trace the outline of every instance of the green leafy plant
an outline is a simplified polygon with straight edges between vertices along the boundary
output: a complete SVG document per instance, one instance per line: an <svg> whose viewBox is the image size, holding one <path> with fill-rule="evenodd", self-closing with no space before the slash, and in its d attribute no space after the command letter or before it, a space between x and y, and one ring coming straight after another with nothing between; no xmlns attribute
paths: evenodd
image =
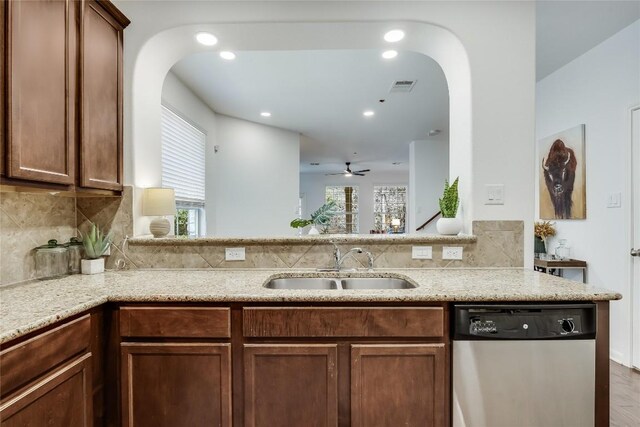
<svg viewBox="0 0 640 427"><path fill-rule="evenodd" d="M308 225L312 224L322 226L327 226L330 222L332 217L336 215L337 211L337 206L335 201L330 200L322 206L311 214L311 219L305 219L297 218L291 221L290 226L293 228L302 228Z"/></svg>
<svg viewBox="0 0 640 427"><path fill-rule="evenodd" d="M456 178L453 184L449 185L448 179L445 181L445 185L443 195L443 197L439 199L439 204L440 208L443 218L455 218L458 208L459 203L458 192L458 184L459 178Z"/></svg>
<svg viewBox="0 0 640 427"><path fill-rule="evenodd" d="M90 231L82 237L83 247L84 245L85 253L87 259L97 259L104 255L112 241L112 233L111 231L106 235L101 231L99 227L94 224L92 224Z"/></svg>

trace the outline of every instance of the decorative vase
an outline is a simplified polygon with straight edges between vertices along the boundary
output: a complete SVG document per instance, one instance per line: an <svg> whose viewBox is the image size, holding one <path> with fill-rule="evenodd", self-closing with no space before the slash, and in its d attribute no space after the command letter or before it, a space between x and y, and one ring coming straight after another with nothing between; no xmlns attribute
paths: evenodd
<svg viewBox="0 0 640 427"><path fill-rule="evenodd" d="M535 254L547 254L545 241L541 238L537 236L535 236L534 245L534 250Z"/></svg>
<svg viewBox="0 0 640 427"><path fill-rule="evenodd" d="M318 229L317 229L315 225L312 225L310 229L309 230L308 235L319 235L320 233Z"/></svg>
<svg viewBox="0 0 640 427"><path fill-rule="evenodd" d="M105 268L104 258L101 258L94 259L81 259L81 270L82 274L90 275L95 274L103 273Z"/></svg>
<svg viewBox="0 0 640 427"><path fill-rule="evenodd" d="M439 234L446 235L455 235L459 234L462 230L462 221L458 218L441 218L436 222L436 227Z"/></svg>

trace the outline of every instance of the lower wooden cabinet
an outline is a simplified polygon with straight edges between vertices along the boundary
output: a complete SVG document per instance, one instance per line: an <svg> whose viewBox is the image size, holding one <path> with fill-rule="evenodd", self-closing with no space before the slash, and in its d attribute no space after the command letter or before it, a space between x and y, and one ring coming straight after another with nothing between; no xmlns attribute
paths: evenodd
<svg viewBox="0 0 640 427"><path fill-rule="evenodd" d="M246 427L288 427L292 426L319 427L336 426L338 419L337 344L245 344L244 349L244 419Z"/></svg>
<svg viewBox="0 0 640 427"><path fill-rule="evenodd" d="M9 398L0 405L0 424L4 427L43 426L60 427L88 427L93 425L92 405L91 354L89 353L65 364L43 378L30 385L16 395Z"/></svg>
<svg viewBox="0 0 640 427"><path fill-rule="evenodd" d="M231 375L230 344L218 343L121 343L122 399L122 426L155 427L231 426Z"/></svg>
<svg viewBox="0 0 640 427"><path fill-rule="evenodd" d="M351 352L351 418L353 427L438 426L445 426L446 412L445 380L446 374L445 349L444 344L387 344L383 345L352 345Z"/></svg>

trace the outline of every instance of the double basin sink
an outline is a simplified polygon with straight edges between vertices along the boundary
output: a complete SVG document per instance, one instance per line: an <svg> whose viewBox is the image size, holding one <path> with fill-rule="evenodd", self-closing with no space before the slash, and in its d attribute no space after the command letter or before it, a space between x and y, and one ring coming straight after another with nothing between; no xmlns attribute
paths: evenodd
<svg viewBox="0 0 640 427"><path fill-rule="evenodd" d="M272 279L264 285L266 288L273 289L306 290L336 290L340 289L347 290L355 290L360 289L367 290L412 289L417 287L406 280L399 278L362 277L340 278L312 277L293 278L280 278Z"/></svg>

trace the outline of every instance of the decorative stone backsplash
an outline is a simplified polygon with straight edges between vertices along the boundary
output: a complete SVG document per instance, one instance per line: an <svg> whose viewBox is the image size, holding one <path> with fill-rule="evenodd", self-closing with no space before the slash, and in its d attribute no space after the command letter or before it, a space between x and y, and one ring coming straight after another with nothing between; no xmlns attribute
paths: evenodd
<svg viewBox="0 0 640 427"><path fill-rule="evenodd" d="M338 245L343 253L355 246L360 246L373 254L375 268L441 268L464 267L523 267L523 221L477 221L472 224L477 241L450 243L433 243L377 242L342 243ZM127 253L131 268L308 268L328 267L332 265L333 247L324 238L315 243L309 243L308 238L300 243L279 244L275 243L258 244L252 243L237 243L237 246L245 247L246 261L225 261L225 249L230 243L200 242L176 242L173 246L165 240L155 245L147 241L143 244L130 243ZM432 260L418 260L412 259L411 253L413 244L433 246ZM463 246L463 260L442 260L443 246ZM345 268L362 268L367 266L367 257L363 254L357 254L345 261Z"/></svg>
<svg viewBox="0 0 640 427"><path fill-rule="evenodd" d="M133 235L132 187L125 187L122 197L86 197L78 198L54 196L48 194L2 193L0 199L0 284L9 284L36 278L33 248L46 243L48 239L55 238L63 242L76 235L76 228L84 234L93 222L108 230L113 230L114 240L106 263L107 269L171 268L314 268L331 266L333 249L324 237L317 240L305 238L297 242L283 244L276 241L260 243L249 240L235 244L246 248L246 260L229 262L224 260L224 248L230 246L229 240L216 243L215 239L193 242L160 242L132 243L123 248L124 237ZM523 244L524 221L475 221L473 227L475 238L460 238L451 243L437 237L427 244L399 239L395 241L364 238L362 242L344 242L345 238L339 238L339 245L344 254L355 245L373 253L375 268L443 268L466 267L524 267ZM433 247L433 260L414 260L411 256L412 245L428 245ZM442 260L443 246L463 246L463 261ZM362 253L345 260L344 267L367 267L367 257Z"/></svg>
<svg viewBox="0 0 640 427"><path fill-rule="evenodd" d="M49 239L55 239L62 243L68 241L71 237L76 236L76 219L75 198L52 195L48 193L40 193L2 192L0 196L0 284L7 284L31 280L37 278L35 267L34 248L46 244Z"/></svg>

